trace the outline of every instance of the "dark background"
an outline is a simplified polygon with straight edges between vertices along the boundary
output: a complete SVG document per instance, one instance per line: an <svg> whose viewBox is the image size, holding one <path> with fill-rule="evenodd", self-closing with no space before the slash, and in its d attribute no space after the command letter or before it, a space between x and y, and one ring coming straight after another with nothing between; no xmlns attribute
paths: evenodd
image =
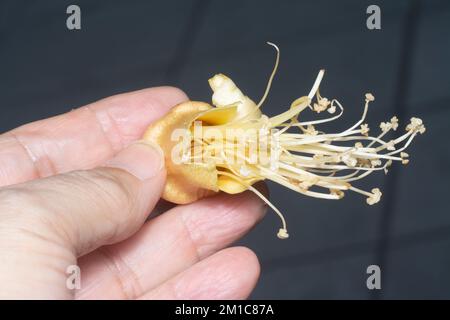
<svg viewBox="0 0 450 320"><path fill-rule="evenodd" d="M61 113L101 98L122 92L160 85L174 85L183 89L192 99L210 101L211 94L207 81L213 74L223 72L230 76L246 94L258 101L263 91L274 61L274 51L264 41L276 42L281 49L281 64L269 97L263 109L269 115L281 112L294 99L308 93L319 69L327 69L321 92L328 97L337 97L346 108L344 118L334 127L344 129L360 117L365 92L373 92L376 97L369 114L369 123L375 132L379 123L397 114L403 127L412 115L422 118L427 126L427 132L418 138L409 150L411 161L407 167L395 166L388 176L379 173L357 185L363 188L380 187L385 195L377 206L367 206L364 197L349 193L342 201L328 201L308 198L271 184L271 199L286 216L291 235L290 240L280 241L275 236L279 222L271 212L241 243L253 249L259 256L262 266L261 279L251 298L347 298L370 299L411 298L450 298L450 215L448 207L450 150L448 144L450 90L450 1L245 1L194 0L190 1L36 1L10 0L0 2L0 130L5 131L24 123ZM373 292L366 288L366 267L372 264L381 265L383 290ZM70 32L66 27L66 9L69 4L79 4L82 14L82 30ZM366 7L374 3L381 7L382 29L373 31L366 29Z"/></svg>

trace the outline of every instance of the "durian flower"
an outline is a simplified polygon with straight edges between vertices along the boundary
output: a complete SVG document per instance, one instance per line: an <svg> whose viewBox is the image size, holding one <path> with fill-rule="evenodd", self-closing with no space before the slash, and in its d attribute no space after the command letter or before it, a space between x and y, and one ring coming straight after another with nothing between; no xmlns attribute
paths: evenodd
<svg viewBox="0 0 450 320"><path fill-rule="evenodd" d="M282 224L277 236L283 239L288 237L286 222L281 212L252 185L258 181L269 180L304 195L324 199L341 199L346 191L354 191L367 197L366 202L370 205L379 202L382 194L377 187L368 192L356 187L354 183L376 171L385 171L395 160L405 164L409 161L405 150L417 134L426 132L421 119L413 118L402 136L387 141L383 140L384 136L398 128L398 119L394 116L391 120L380 124L381 132L377 137L369 136L369 127L364 122L368 113L369 103L376 100L371 93L365 94L365 102L361 119L344 131L336 133L326 133L318 130L320 125L338 119L343 114L344 108L336 99L328 99L320 95L319 86L324 75L324 69L320 71L309 93L293 101L285 112L270 118L262 113L260 109L267 96L279 62L279 50L276 45L270 43L277 51L276 62L264 94L258 104L242 93L231 79L220 73L208 80L213 93L212 105L204 102L189 101L176 106L163 118L149 127L143 138L157 142L166 154L167 180L163 195L164 199L181 205L222 191L232 195L250 189L266 202L280 217ZM333 116L316 120L306 121L301 118L302 112L308 111L319 113L326 111Z"/></svg>

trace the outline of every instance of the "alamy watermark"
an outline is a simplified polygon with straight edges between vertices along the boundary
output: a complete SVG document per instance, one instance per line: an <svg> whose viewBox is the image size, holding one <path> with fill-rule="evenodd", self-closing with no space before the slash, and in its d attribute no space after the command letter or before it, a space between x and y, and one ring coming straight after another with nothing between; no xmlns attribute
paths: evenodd
<svg viewBox="0 0 450 320"><path fill-rule="evenodd" d="M366 285L369 290L373 290L375 289L380 290L381 288L381 270L379 266L377 265L369 265L367 268L366 273L370 276L367 278Z"/></svg>
<svg viewBox="0 0 450 320"><path fill-rule="evenodd" d="M72 290L76 290L81 289L81 270L79 266L75 265L69 265L66 269L66 273L68 276L66 280L66 285L67 289Z"/></svg>
<svg viewBox="0 0 450 320"><path fill-rule="evenodd" d="M381 10L379 6L377 5L371 5L367 7L366 12L369 16L368 16L366 21L366 25L369 30L380 30L381 28Z"/></svg>
<svg viewBox="0 0 450 320"><path fill-rule="evenodd" d="M66 20L66 25L69 30L80 30L81 28L81 10L79 6L77 5L69 5L66 10L66 13L69 15Z"/></svg>
<svg viewBox="0 0 450 320"><path fill-rule="evenodd" d="M212 163L216 165L253 164L258 164L264 166L270 166L274 171L282 150L280 147L279 136L280 130L276 129L267 130L269 129L260 128L259 130L252 128L245 129L241 128L228 128L223 130L220 128L204 127L201 121L194 121L192 130L178 128L173 131L170 138L172 142L176 142L171 151L171 159L174 164L188 164L201 163L205 164ZM209 141L206 146L203 141ZM233 154L229 158L226 154Z"/></svg>

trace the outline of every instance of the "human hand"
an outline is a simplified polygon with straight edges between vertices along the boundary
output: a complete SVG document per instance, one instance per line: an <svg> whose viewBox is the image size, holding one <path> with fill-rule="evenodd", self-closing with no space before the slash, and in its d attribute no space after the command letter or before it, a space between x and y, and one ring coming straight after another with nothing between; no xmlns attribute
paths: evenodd
<svg viewBox="0 0 450 320"><path fill-rule="evenodd" d="M164 161L159 147L136 141L150 123L163 115L174 105L188 98L175 88L160 87L114 96L59 116L25 125L0 136L0 196L0 298L71 299L241 299L249 295L259 277L259 263L254 253L244 247L224 248L247 232L264 215L265 206L255 195L247 193L231 196L222 194L190 204L178 206L146 222L147 216L159 200L165 181ZM78 264L81 271L81 288L73 291L67 287L67 267Z"/></svg>

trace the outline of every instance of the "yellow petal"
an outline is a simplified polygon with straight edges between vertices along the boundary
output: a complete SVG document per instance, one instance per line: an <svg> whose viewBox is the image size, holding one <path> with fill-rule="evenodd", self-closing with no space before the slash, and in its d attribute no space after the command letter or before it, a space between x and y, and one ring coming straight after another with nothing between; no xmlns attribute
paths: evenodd
<svg viewBox="0 0 450 320"><path fill-rule="evenodd" d="M199 120L204 122L208 124L209 125L220 125L225 124L229 122L236 117L237 111L237 106L230 106L228 107L224 107L211 109L201 114L196 120Z"/></svg>
<svg viewBox="0 0 450 320"><path fill-rule="evenodd" d="M248 189L246 185L242 184L228 176L220 175L218 179L217 183L219 190L220 190L229 194L235 194L240 193ZM251 185L262 179L255 178L245 180L244 181L247 185Z"/></svg>
<svg viewBox="0 0 450 320"><path fill-rule="evenodd" d="M247 119L245 120L257 119L261 116L261 112L257 106L249 97L245 96L230 78L222 74L217 74L208 80L210 86L213 91L212 102L218 109L224 108L231 105L237 105L237 111L233 120L239 119L240 120Z"/></svg>
<svg viewBox="0 0 450 320"><path fill-rule="evenodd" d="M162 198L168 201L179 204L189 203L219 191L217 184L217 171L214 165L176 164L172 161L171 156L172 148L180 141L171 141L172 132L176 129L189 129L194 119L204 112L212 107L207 103L192 101L188 101L175 106L168 114L150 126L144 134L143 139L152 141L158 144L163 149L165 156L165 162L167 173L166 183Z"/></svg>

